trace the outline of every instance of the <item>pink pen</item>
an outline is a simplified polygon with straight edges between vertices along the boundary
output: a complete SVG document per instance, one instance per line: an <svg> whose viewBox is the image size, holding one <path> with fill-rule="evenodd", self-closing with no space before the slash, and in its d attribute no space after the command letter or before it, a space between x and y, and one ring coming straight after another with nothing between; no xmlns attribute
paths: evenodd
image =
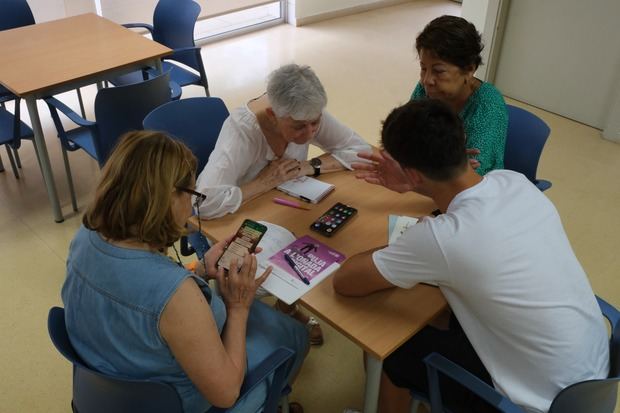
<svg viewBox="0 0 620 413"><path fill-rule="evenodd" d="M276 197L277 198L273 198L273 202L277 204L278 204L295 208L305 210L310 210L310 208L305 207L301 205L296 202Z"/></svg>

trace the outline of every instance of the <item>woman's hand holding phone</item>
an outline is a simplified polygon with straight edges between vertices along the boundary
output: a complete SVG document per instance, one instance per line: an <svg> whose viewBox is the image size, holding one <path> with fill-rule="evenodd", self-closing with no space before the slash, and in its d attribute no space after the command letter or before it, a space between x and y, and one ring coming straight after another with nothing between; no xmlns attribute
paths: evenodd
<svg viewBox="0 0 620 413"><path fill-rule="evenodd" d="M240 268L237 258L232 258L229 272L219 266L217 273L217 278L219 285L219 289L228 311L239 309L240 310L248 310L252 303L257 289L266 279L270 274L272 269L271 265L260 277L255 278L257 267L257 261L255 254L248 254L244 257Z"/></svg>
<svg viewBox="0 0 620 413"><path fill-rule="evenodd" d="M205 279L215 279L219 268L217 264L220 258L230 243L234 239L235 233L222 241L220 241L210 247L208 251L204 255L204 263L206 272ZM256 255L262 251L262 247L256 247L255 251Z"/></svg>
<svg viewBox="0 0 620 413"><path fill-rule="evenodd" d="M235 235L233 234L224 240L218 242L210 247L204 255L204 262L206 273L204 278L209 279L215 279L218 271L217 263L220 258Z"/></svg>

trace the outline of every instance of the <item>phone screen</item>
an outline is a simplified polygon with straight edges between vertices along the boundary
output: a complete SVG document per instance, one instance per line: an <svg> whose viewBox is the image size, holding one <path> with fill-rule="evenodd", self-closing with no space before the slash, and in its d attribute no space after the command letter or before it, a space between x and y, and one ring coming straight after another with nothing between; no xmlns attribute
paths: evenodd
<svg viewBox="0 0 620 413"><path fill-rule="evenodd" d="M237 257L237 263L240 264L246 255L253 252L267 230L267 227L254 221L246 219L238 230L235 236L218 261L217 265L229 270L230 268L230 260Z"/></svg>

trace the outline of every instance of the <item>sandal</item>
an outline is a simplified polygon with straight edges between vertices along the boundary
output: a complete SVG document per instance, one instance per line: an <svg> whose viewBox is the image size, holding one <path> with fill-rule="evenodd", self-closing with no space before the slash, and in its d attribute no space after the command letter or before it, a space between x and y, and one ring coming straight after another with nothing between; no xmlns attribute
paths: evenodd
<svg viewBox="0 0 620 413"><path fill-rule="evenodd" d="M321 327L318 321L315 317L309 316L305 314L301 311L296 303L290 307L281 300L277 300L274 306L276 310L288 315L305 325L306 328L309 334L309 341L311 345L323 345L323 335Z"/></svg>
<svg viewBox="0 0 620 413"><path fill-rule="evenodd" d="M300 403L295 402L291 402L288 404L289 408L289 413L304 413L304 410ZM282 407L279 406L277 412L280 413L282 412Z"/></svg>

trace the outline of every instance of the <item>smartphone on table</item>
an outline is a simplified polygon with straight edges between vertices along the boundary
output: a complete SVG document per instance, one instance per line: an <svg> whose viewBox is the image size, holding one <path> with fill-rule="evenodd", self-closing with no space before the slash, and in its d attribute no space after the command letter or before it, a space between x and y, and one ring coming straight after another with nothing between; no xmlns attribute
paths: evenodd
<svg viewBox="0 0 620 413"><path fill-rule="evenodd" d="M246 218L224 252L218 260L217 265L229 271L231 259L236 258L238 265L241 265L243 259L246 255L254 252L258 244L267 230L266 226Z"/></svg>

